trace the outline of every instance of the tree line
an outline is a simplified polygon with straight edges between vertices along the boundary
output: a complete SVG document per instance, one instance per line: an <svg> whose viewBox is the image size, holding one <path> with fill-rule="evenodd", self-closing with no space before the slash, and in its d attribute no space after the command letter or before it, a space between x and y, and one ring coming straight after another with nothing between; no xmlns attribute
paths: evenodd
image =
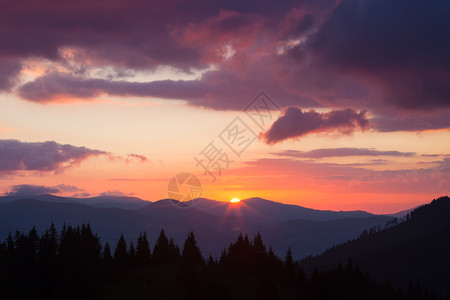
<svg viewBox="0 0 450 300"><path fill-rule="evenodd" d="M135 243L128 242L122 233L113 250L108 243L102 244L100 238L93 231L89 223L78 226L64 225L59 233L53 224L40 235L34 226L28 233L19 232L10 233L4 242L0 243L0 299L267 299L434 299L434 296L424 292L416 285L412 285L406 292L395 289L388 284L377 284L349 260L344 267L340 263L337 268L322 272L316 270L307 276L302 268L293 260L291 250L287 250L285 257L281 259L275 255L271 248L265 245L259 232L252 238L240 233L235 242L224 248L219 258L203 256L193 232L189 232L181 249L162 229L152 249L149 242L146 232L142 232Z"/></svg>

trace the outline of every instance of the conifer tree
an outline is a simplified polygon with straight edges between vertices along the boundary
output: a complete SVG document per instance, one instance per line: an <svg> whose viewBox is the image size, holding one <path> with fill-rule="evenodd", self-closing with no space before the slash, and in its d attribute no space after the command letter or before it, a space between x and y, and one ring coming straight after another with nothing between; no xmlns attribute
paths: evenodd
<svg viewBox="0 0 450 300"><path fill-rule="evenodd" d="M112 256L110 247L108 242L106 242L103 251L103 260L105 264L111 263L113 261L113 257Z"/></svg>
<svg viewBox="0 0 450 300"><path fill-rule="evenodd" d="M161 265L170 263L170 252L169 241L166 235L165 234L164 230L161 230L158 238L155 244L153 251L153 255L152 260L155 265Z"/></svg>
<svg viewBox="0 0 450 300"><path fill-rule="evenodd" d="M130 243L129 249L128 253L129 251L129 261L131 265L134 265L135 264L136 250L132 241Z"/></svg>
<svg viewBox="0 0 450 300"><path fill-rule="evenodd" d="M173 238L170 238L169 242L169 246L170 252L169 250L170 256L170 261L174 262L178 262L179 261L181 256L179 247L178 246L174 241Z"/></svg>
<svg viewBox="0 0 450 300"><path fill-rule="evenodd" d="M122 233L119 240L117 243L116 248L114 254L114 262L117 272L121 275L125 275L129 261L129 256L127 244L123 235Z"/></svg>
<svg viewBox="0 0 450 300"><path fill-rule="evenodd" d="M286 279L286 283L290 285L294 283L295 281L296 266L295 265L293 260L291 248L289 247L286 254L284 262L285 275Z"/></svg>
<svg viewBox="0 0 450 300"><path fill-rule="evenodd" d="M139 266L144 267L149 266L149 265L151 261L151 252L149 244L146 233L144 230L144 234L140 233L140 234L137 241L136 254L136 264Z"/></svg>
<svg viewBox="0 0 450 300"><path fill-rule="evenodd" d="M205 262L200 250L197 244L193 231L189 232L184 244L181 258L182 264L190 266L201 265L203 265Z"/></svg>

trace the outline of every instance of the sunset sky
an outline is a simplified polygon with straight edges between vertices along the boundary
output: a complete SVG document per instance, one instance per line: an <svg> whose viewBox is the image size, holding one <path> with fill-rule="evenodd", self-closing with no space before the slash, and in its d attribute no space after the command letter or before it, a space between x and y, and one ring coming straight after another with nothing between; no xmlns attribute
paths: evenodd
<svg viewBox="0 0 450 300"><path fill-rule="evenodd" d="M203 197L224 201L239 198L257 197L319 209L348 210L361 209L376 213L390 213L413 207L450 193L450 2L430 0L236 1L187 0L143 1L132 0L68 1L2 0L0 14L0 195L50 193L63 196L88 197L100 195L127 195L153 201L166 198L169 180L178 173L187 172L196 175L202 183ZM202 165L207 164L207 154L216 156L205 175Z"/></svg>

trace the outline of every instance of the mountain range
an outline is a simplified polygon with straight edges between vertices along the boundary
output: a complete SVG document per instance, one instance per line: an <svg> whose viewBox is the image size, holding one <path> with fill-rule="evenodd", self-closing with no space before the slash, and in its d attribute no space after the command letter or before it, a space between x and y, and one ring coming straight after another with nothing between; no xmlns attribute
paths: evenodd
<svg viewBox="0 0 450 300"><path fill-rule="evenodd" d="M284 257L287 249L291 248L294 259L301 259L297 264L314 283L330 279L324 275L349 274L348 270L355 270L356 274L367 274L365 278L385 290L393 289L405 294L407 299L413 299L417 291L427 291L422 295L436 294L438 299L450 296L450 217L450 197L442 197L422 206L394 214L402 218L372 214L362 211L320 211L293 205L287 205L259 198L250 198L237 203L226 203L202 198L183 204L170 199L165 199L154 202L133 198L131 207L126 202L129 198L116 197L109 203L107 198L96 199L92 198L84 199L58 197L51 195L26 196L25 198L0 197L0 238L4 240L8 233L16 230L27 231L34 225L40 233L53 221L59 229L64 223L75 225L89 222L101 238L101 242L107 241L114 247L120 234L124 234L127 240L135 242L139 233L145 230L153 246L161 228L179 245L183 244L189 230L193 230L203 255L219 256L224 247L235 241L241 231L251 237L259 231L266 245L271 245L277 256ZM121 207L106 207L117 205Z"/></svg>
<svg viewBox="0 0 450 300"><path fill-rule="evenodd" d="M114 244L121 232L129 239L135 240L140 232L145 230L151 239L155 239L160 230L164 229L177 242L182 242L190 229L194 231L201 247L208 254L219 255L223 246L233 241L240 232L251 235L260 232L268 243L272 245L276 253L283 256L288 247L292 248L294 257L298 258L319 253L331 246L357 236L363 229L382 224L393 218L388 216L378 216L362 211L324 211L305 208L300 206L283 204L259 198L246 199L237 204L216 201L203 198L195 199L195 203L187 203L187 208L176 207L170 198L154 202L145 201L138 198L124 197L67 198L51 195L34 195L25 197L11 196L0 197L0 237L4 239L10 231L27 230L33 226L40 230L48 227L52 221L59 227L65 223L72 224L90 223L104 240Z"/></svg>
<svg viewBox="0 0 450 300"><path fill-rule="evenodd" d="M272 245L274 252L281 257L291 248L294 258L300 259L308 255L319 254L332 246L356 237L365 229L375 226L381 226L394 219L392 216L375 215L362 211L325 211L284 204L259 198L251 198L243 200L239 203L228 203L203 198L195 199L195 203L187 203L185 208L177 207L172 199L167 199L151 202L137 198L123 197L66 198L50 195L34 195L30 196L10 196L0 197L0 238L4 239L8 233L16 230L27 231L34 225L41 232L53 222L60 228L64 223L75 225L89 222L102 239L114 245L122 232L128 240L135 240L141 231L146 231L151 242L154 242L160 230L164 229L169 237L173 237L176 243L182 243L188 231L193 230L205 255L219 256L224 246L235 240L240 231L251 236L260 231L267 245Z"/></svg>

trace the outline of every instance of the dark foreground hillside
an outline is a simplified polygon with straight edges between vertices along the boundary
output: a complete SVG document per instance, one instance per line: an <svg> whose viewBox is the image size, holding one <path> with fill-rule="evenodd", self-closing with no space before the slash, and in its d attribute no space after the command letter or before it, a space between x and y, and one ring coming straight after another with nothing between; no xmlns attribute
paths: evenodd
<svg viewBox="0 0 450 300"><path fill-rule="evenodd" d="M146 234L142 233L136 241L128 243L122 235L112 251L109 243L102 247L99 237L95 235L89 224L80 227L64 226L59 233L53 225L41 236L34 228L28 233L17 232L10 235L0 246L0 299L436 299L433 295L426 293L418 286L413 286L406 291L402 291L392 288L388 283L377 284L363 272L350 260L334 269L326 271L314 271L310 277L293 261L290 249L282 260L275 255L271 248L267 248L259 234L252 238L241 235L223 251L218 259L203 257L197 243L193 232L189 232L181 249L162 230L155 244L151 249Z"/></svg>
<svg viewBox="0 0 450 300"><path fill-rule="evenodd" d="M301 264L305 269L311 271L315 268L319 270L328 270L342 261L346 261L350 258L363 270L375 278L377 282L388 281L396 287L407 288L412 284L420 283L423 288L436 291L437 295L450 297L450 197L442 197L414 210L406 218L404 222L383 230L376 230L364 231L362 235L357 239L330 249L321 255L303 260Z"/></svg>

